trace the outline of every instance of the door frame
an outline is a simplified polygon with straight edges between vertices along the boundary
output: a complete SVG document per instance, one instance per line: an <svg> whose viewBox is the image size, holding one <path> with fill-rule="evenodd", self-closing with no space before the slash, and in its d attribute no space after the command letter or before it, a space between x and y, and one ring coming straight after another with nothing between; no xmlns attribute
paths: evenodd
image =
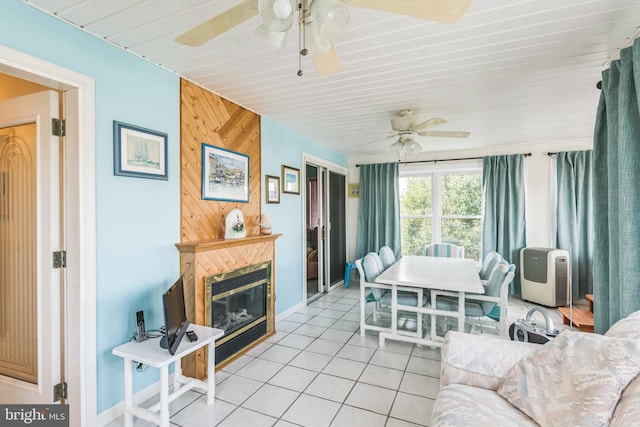
<svg viewBox="0 0 640 427"><path fill-rule="evenodd" d="M96 348L96 265L95 216L95 86L94 79L63 67L0 45L0 72L34 82L63 92L67 133L65 140L64 161L66 169L66 187L64 205L67 224L75 224L66 230L66 247L67 253L65 319L64 324L66 367L73 365L74 369L66 369L67 389L71 426L97 425Z"/></svg>
<svg viewBox="0 0 640 427"><path fill-rule="evenodd" d="M307 153L302 152L302 162L300 183L306 183L306 164L310 163L321 168L325 168L329 171L336 172L345 175L345 196L347 191L348 172L348 168L339 165ZM300 250L303 255L302 260L306 259L306 226L307 208L306 204L307 196L307 190L306 185L301 185L302 213L301 221L302 237L301 246ZM303 302L305 306L307 305L306 290L307 281L306 278L306 263L303 262L302 275L302 288ZM345 199L345 243L349 234L348 215L348 207ZM328 292L336 288L339 284L332 286L328 283L325 290ZM326 269L320 275L320 271L318 275L326 280ZM318 267L324 269L324 259L322 265ZM325 257L319 254L319 260ZM325 211L321 215L325 218ZM326 208L323 201L323 209Z"/></svg>

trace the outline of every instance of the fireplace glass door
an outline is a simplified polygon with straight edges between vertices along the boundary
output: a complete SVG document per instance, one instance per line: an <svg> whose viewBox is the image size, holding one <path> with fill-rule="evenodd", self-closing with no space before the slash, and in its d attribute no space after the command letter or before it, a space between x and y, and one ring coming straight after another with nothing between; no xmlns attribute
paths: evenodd
<svg viewBox="0 0 640 427"><path fill-rule="evenodd" d="M225 336L229 336L245 327L250 325L257 320L262 319L266 316L265 283L245 289L242 289L236 293L224 295L217 295L212 298L212 322L214 328L225 330Z"/></svg>
<svg viewBox="0 0 640 427"><path fill-rule="evenodd" d="M273 315L271 297L271 262L253 265L207 277L205 281L205 318L208 326L224 330L225 335L216 341L216 351L215 358L217 367L227 359L240 353L270 332L268 328L268 321Z"/></svg>

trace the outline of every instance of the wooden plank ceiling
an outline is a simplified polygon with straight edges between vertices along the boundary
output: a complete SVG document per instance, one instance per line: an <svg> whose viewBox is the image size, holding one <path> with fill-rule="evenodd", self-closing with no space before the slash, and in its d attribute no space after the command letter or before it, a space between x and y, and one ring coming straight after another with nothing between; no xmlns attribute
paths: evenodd
<svg viewBox="0 0 640 427"><path fill-rule="evenodd" d="M596 84L609 59L636 33L640 20L640 3L636 0L474 0L466 14L456 24L444 24L349 6L350 23L336 44L344 67L340 73L318 78L309 59L302 58L303 77L295 76L298 69L298 26L291 29L282 54L275 51L253 33L261 21L257 16L199 47L188 47L175 42L175 38L190 28L238 4L239 0L142 1L138 0L22 0L166 68L242 106L340 152L356 156L387 152L391 140L383 138L393 115L403 109L413 109L420 120L438 116L449 121L436 129L471 131L469 139L425 137L418 140L426 153L509 147L530 147L534 144L591 140L599 94Z"/></svg>

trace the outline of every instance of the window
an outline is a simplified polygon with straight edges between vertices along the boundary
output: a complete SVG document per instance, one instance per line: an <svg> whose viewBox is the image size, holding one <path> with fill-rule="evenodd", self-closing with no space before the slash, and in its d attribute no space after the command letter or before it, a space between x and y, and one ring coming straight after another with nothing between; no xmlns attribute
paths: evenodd
<svg viewBox="0 0 640 427"><path fill-rule="evenodd" d="M480 170L464 171L438 171L420 174L416 172L402 174L400 178L400 204L402 251L403 255L423 255L425 246L432 243L444 242L464 246L466 258L479 260L481 251L482 175Z"/></svg>

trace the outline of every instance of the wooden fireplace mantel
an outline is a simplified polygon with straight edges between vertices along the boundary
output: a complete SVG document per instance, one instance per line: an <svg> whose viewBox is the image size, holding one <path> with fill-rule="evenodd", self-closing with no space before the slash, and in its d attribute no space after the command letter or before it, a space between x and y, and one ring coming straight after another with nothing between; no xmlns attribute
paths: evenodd
<svg viewBox="0 0 640 427"><path fill-rule="evenodd" d="M205 281L207 277L267 261L272 262L271 275L271 299L270 316L268 316L267 334L264 339L275 333L275 241L281 234L253 235L236 239L217 239L177 243L176 246L180 253L180 271L184 278L185 307L188 319L193 323L206 326L207 322L205 311ZM198 351L193 357L183 359L182 368L186 375L202 379L206 376L206 359L204 351Z"/></svg>
<svg viewBox="0 0 640 427"><path fill-rule="evenodd" d="M248 236L244 238L232 239L216 239L199 241L179 243L175 245L181 253L195 253L219 249L222 249L251 244L254 244L263 242L274 241L283 234L272 234L270 235L258 235Z"/></svg>

